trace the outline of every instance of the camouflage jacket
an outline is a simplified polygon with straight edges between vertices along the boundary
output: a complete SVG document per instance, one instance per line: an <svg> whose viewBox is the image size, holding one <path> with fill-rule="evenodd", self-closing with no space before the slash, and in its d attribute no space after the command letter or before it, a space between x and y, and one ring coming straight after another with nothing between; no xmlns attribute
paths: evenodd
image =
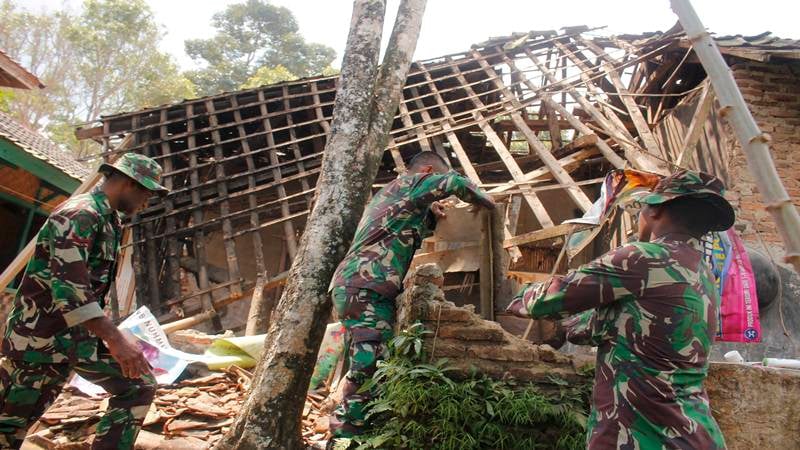
<svg viewBox="0 0 800 450"><path fill-rule="evenodd" d="M79 325L87 320L103 316L104 301L116 263L121 237L121 226L119 214L110 207L106 195L98 188L92 192L76 196L59 206L50 216L37 234L34 254L25 271L9 317L5 336L2 343L2 354L13 359L46 363L61 363L94 358L98 340L86 328Z"/></svg>
<svg viewBox="0 0 800 450"><path fill-rule="evenodd" d="M579 344L590 344L598 347L596 372L591 414L587 429L588 449L651 449L674 448L711 449L725 448L724 439L710 409L703 382L707 374L709 353L717 325L715 310L719 301L710 270L702 258L700 242L685 235L672 235L649 243L639 242L620 247L570 273L562 279L553 279L549 285L528 285L517 295L516 301L522 301L530 316L537 318L560 318L586 311L565 321L568 341Z"/></svg>
<svg viewBox="0 0 800 450"><path fill-rule="evenodd" d="M415 174L401 175L376 193L367 206L358 227L350 249L336 270L330 288L344 286L371 290L387 298L393 298L402 290L402 283L415 252L421 245L422 240L431 235L436 222L429 208L433 202L454 195L469 203L486 203L490 199L472 181L452 171L445 174Z"/></svg>

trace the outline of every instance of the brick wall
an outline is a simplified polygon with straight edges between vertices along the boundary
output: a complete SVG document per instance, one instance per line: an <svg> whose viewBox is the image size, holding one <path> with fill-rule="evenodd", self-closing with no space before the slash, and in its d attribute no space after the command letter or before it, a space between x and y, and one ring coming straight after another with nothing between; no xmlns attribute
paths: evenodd
<svg viewBox="0 0 800 450"><path fill-rule="evenodd" d="M593 360L560 353L548 345L537 345L519 338L505 331L498 323L481 319L474 311L474 306L459 307L445 299L441 287L443 279L441 270L436 264L423 264L407 276L405 290L398 299L398 329L403 329L418 321L432 332L425 340L426 351L433 359L447 358L456 375L467 376L473 369L496 379L514 378L523 381L547 383L550 376L554 375L570 381L586 380L578 372L578 368L588 363L592 364Z"/></svg>
<svg viewBox="0 0 800 450"><path fill-rule="evenodd" d="M740 60L732 60L731 68L734 77L760 128L772 137L771 150L779 174L790 196L796 205L800 205L800 64L775 61L768 63ZM738 218L737 227L746 241L759 245L757 231L761 234L761 238L780 252L781 240L770 214L765 209L738 143L729 125L725 125L726 133L732 138L728 141L733 148L731 154L729 199L737 210Z"/></svg>

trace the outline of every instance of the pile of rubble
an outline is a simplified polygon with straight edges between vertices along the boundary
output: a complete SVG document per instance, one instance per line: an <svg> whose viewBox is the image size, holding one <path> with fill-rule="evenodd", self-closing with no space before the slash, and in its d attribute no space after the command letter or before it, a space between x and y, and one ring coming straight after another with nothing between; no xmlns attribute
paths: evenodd
<svg viewBox="0 0 800 450"><path fill-rule="evenodd" d="M159 387L134 447L141 450L172 449L204 449L213 447L222 437L233 423L235 416L240 412L252 379L252 373L233 365L229 370L182 381L172 385ZM90 397L71 387L67 387L30 432L23 448L28 449L68 450L89 449L92 443L96 426L108 404L108 396ZM324 406L326 390L308 393L302 421L303 436L309 448L324 448L327 441L327 411L331 408Z"/></svg>

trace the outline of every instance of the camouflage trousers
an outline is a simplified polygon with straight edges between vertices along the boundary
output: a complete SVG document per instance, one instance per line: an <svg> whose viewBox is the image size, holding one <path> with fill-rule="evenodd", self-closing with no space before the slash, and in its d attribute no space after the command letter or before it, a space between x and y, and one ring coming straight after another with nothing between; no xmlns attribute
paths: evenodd
<svg viewBox="0 0 800 450"><path fill-rule="evenodd" d="M385 358L387 348L386 344L392 338L396 312L395 302L369 290L354 288L336 287L332 293L333 305L348 334L349 348L349 370L345 377L342 402L334 412L330 420L330 430L335 437L349 437L359 434L365 424L365 407L372 397L372 392L358 392L361 387L375 373L377 361Z"/></svg>
<svg viewBox="0 0 800 450"><path fill-rule="evenodd" d="M35 363L9 359L5 356L0 359L0 449L20 448L28 429L46 410L60 393L72 370L86 379L102 387L111 394L107 410L96 426L96 433L92 449L132 449L145 416L155 395L156 382L151 375L138 379L128 379L123 376L119 366L107 351L98 350L98 360L80 361L76 365Z"/></svg>

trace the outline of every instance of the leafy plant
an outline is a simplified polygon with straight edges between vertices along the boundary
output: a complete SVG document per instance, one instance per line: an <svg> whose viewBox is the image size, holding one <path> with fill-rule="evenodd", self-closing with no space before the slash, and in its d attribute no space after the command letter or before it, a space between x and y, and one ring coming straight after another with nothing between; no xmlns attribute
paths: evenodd
<svg viewBox="0 0 800 450"><path fill-rule="evenodd" d="M452 379L446 358L429 363L424 352L423 340L428 331L420 324L415 324L389 342L389 357L380 363L375 375L361 390L374 389L376 396L369 406L368 418L374 426L366 433L353 439L359 444L358 449L391 448L460 449L575 449L584 448L589 385L573 386L560 379L552 378L545 387L531 384L519 385L511 381L499 381L477 374L463 380Z"/></svg>

